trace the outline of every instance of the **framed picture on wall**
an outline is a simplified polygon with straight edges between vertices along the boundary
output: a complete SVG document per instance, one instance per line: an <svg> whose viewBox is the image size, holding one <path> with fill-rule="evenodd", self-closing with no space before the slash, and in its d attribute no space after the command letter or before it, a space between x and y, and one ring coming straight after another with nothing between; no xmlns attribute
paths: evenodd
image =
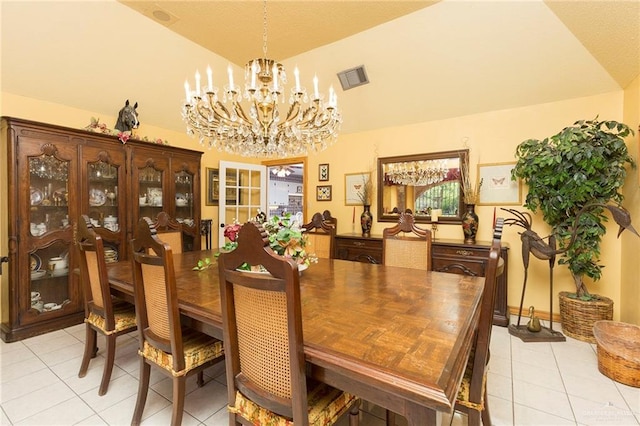
<svg viewBox="0 0 640 426"><path fill-rule="evenodd" d="M219 201L219 172L217 168L206 168L206 196L205 205L218 205Z"/></svg>
<svg viewBox="0 0 640 426"><path fill-rule="evenodd" d="M517 205L521 204L521 189L520 180L515 181L511 180L511 172L517 163L512 162L508 163L478 164L478 179L482 180L482 185L480 189L478 205Z"/></svg>
<svg viewBox="0 0 640 426"><path fill-rule="evenodd" d="M317 186L317 188L316 197L317 201L331 201L332 199L332 186L330 185L319 185L321 186Z"/></svg>
<svg viewBox="0 0 640 426"><path fill-rule="evenodd" d="M364 194L365 186L370 180L371 176L371 172L360 172L362 173L345 174L345 205L362 205L364 201L362 201Z"/></svg>
<svg viewBox="0 0 640 426"><path fill-rule="evenodd" d="M319 181L328 181L329 179L329 164L320 164L319 167Z"/></svg>

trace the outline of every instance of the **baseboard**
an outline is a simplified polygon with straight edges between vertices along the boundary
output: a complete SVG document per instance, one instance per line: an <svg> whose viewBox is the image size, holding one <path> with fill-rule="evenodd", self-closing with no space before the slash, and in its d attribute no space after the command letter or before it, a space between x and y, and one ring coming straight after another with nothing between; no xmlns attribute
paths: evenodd
<svg viewBox="0 0 640 426"><path fill-rule="evenodd" d="M535 315L538 319L549 321L550 316L548 311L543 311L536 309L535 311ZM518 316L518 307L508 306L508 310L511 316L512 315ZM554 312L553 317L553 322L561 323L561 318L559 313ZM528 318L528 308L525 308L521 314L522 317Z"/></svg>

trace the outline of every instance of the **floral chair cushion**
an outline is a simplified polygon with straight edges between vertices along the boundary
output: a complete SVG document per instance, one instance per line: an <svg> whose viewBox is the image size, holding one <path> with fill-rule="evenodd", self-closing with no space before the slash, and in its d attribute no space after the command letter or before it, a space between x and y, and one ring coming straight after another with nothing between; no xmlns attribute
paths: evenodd
<svg viewBox="0 0 640 426"><path fill-rule="evenodd" d="M133 330L136 326L136 320L135 311L133 305L125 302L114 303L113 308L115 324L114 330L106 330L105 325L105 318L95 313L91 312L88 318L85 319L86 322L100 329L104 334L108 335L120 332L129 329Z"/></svg>
<svg viewBox="0 0 640 426"><path fill-rule="evenodd" d="M320 426L333 425L349 408L356 400L355 396L321 383L315 383L309 379L308 385L316 384L313 388L308 391L309 426ZM293 419L286 418L272 412L254 403L238 391L236 395L235 403L233 407L228 407L229 411L241 416L256 426L294 426Z"/></svg>
<svg viewBox="0 0 640 426"><path fill-rule="evenodd" d="M171 372L173 376L181 376L186 374L193 369L209 361L219 357L223 354L223 342L193 330L183 331L183 345L185 361L185 369L181 371L175 371L173 368L173 355L163 351L151 345L146 341L144 341L143 347L139 354L159 366Z"/></svg>
<svg viewBox="0 0 640 426"><path fill-rule="evenodd" d="M473 370L473 366L475 355L475 348L473 348L470 354L462 381L458 393L456 401L457 403L474 410L479 411L484 411L484 390L482 393L480 402L473 402L469 400L470 390L470 386ZM483 378L482 388L485 390L487 374L487 370L486 368Z"/></svg>

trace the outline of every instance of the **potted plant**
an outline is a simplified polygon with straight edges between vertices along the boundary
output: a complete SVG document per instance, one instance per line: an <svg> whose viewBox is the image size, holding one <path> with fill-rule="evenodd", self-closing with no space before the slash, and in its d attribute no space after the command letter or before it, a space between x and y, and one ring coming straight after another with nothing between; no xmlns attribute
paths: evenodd
<svg viewBox="0 0 640 426"><path fill-rule="evenodd" d="M610 299L588 292L583 279L585 275L597 282L601 277L603 265L599 264L600 244L605 231L606 209L610 210L618 223L620 214L626 217L631 230L629 214L620 205L623 199L620 189L624 183L628 166L635 167L635 162L628 152L624 138L634 133L627 125L613 121L598 121L598 117L589 121L578 121L557 134L542 140L530 139L521 143L516 150L517 162L511 177L523 179L529 189L524 206L535 213L538 209L542 212L544 221L551 226L553 236L558 245L559 264L567 265L575 283L575 293L565 292L561 293L560 311L565 334L584 340L593 340L592 323L599 318L581 320L586 314L585 310L571 314L562 311L571 305L562 302L586 302L595 307L595 316L612 316L612 303ZM576 330L571 330L569 318L573 320ZM606 306L600 307L603 302Z"/></svg>

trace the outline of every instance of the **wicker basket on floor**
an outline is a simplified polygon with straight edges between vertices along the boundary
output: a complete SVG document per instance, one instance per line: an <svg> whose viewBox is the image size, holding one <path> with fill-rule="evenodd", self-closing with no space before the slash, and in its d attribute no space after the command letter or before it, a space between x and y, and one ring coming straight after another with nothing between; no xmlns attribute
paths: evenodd
<svg viewBox="0 0 640 426"><path fill-rule="evenodd" d="M592 343L596 343L593 333L593 326L596 321L613 319L613 301L609 298L600 295L598 300L589 301L585 301L569 297L571 293L567 292L560 292L559 296L560 306L560 311L563 333L570 337L583 341Z"/></svg>
<svg viewBox="0 0 640 426"><path fill-rule="evenodd" d="M597 345L598 368L601 373L610 378L623 384L635 387L640 387L640 326L613 321L599 321L594 324L593 331Z"/></svg>

